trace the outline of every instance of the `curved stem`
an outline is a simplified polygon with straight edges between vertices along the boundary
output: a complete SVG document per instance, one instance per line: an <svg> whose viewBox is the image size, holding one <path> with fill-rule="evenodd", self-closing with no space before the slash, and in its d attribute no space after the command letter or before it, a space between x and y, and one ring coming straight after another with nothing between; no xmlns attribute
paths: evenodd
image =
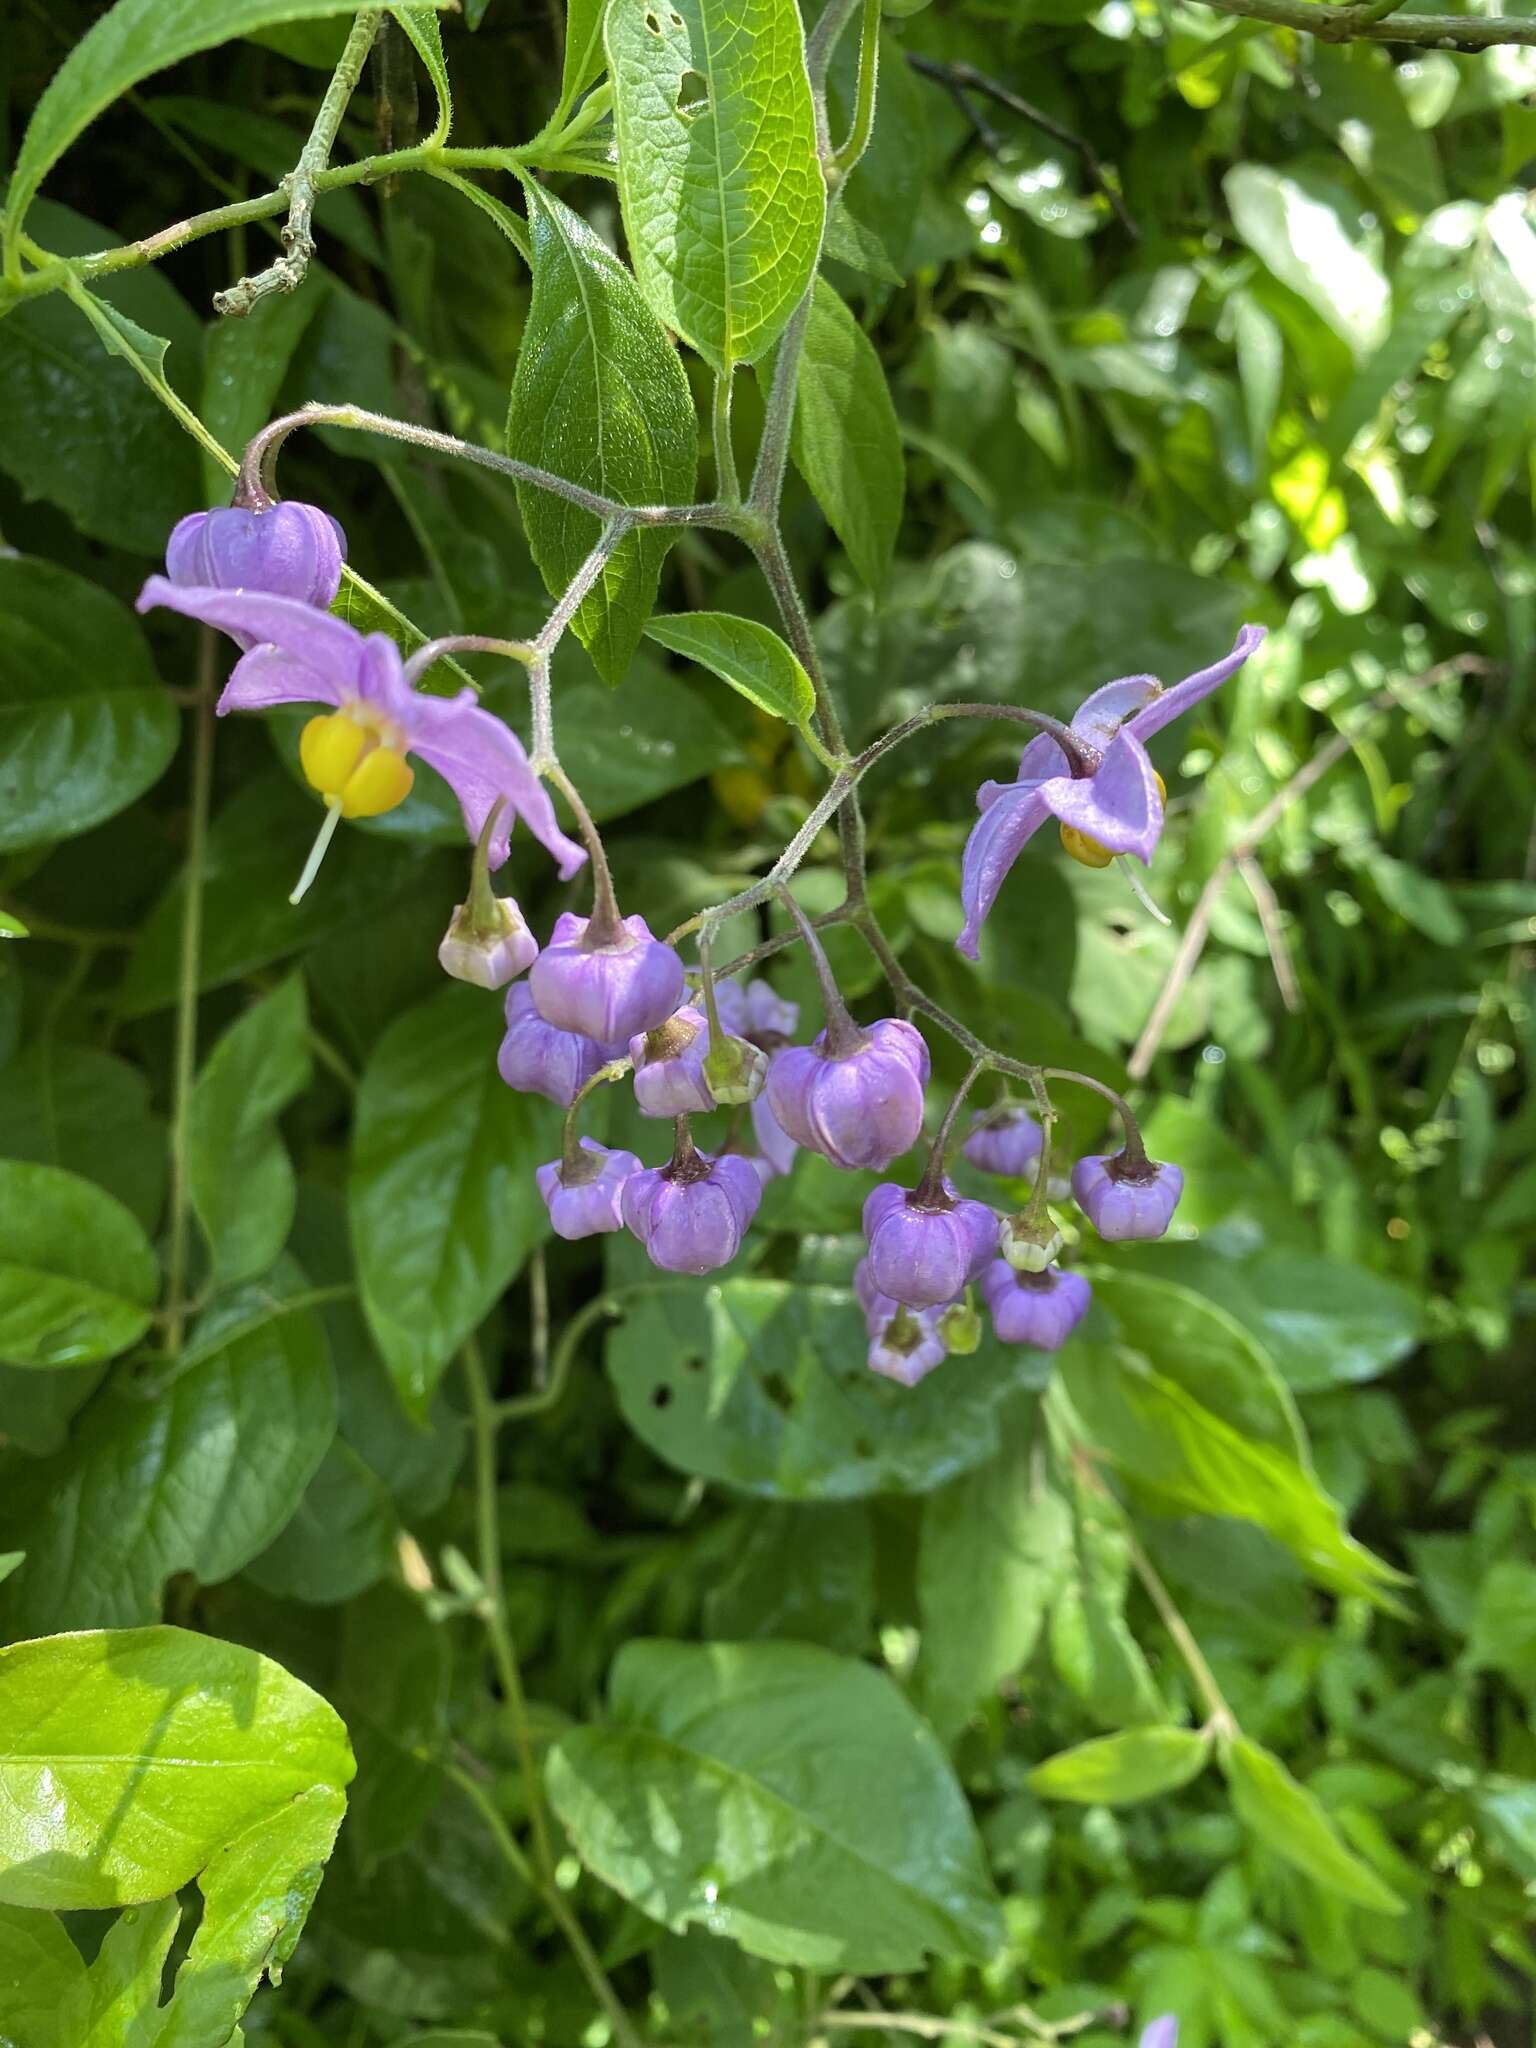
<svg viewBox="0 0 1536 2048"><path fill-rule="evenodd" d="M944 1185L944 1161L955 1122L965 1099L974 1083L990 1064L988 1056L981 1055L974 1058L949 1104L933 1143L924 1173L914 1193L914 1200L919 1204L940 1205L946 1200Z"/></svg>
<svg viewBox="0 0 1536 2048"><path fill-rule="evenodd" d="M849 1013L824 950L809 920L786 884L780 884L777 891L811 958L818 982L824 1013L826 1047L833 1058L845 1058L855 1052L864 1041L864 1034Z"/></svg>
<svg viewBox="0 0 1536 2048"><path fill-rule="evenodd" d="M512 1397L495 1404L494 1412L498 1421L523 1418L550 1409L559 1401L570 1373L581 1340L593 1323L601 1317L618 1317L623 1312L615 1295L600 1295L587 1302L566 1324L554 1351L547 1384L528 1394Z"/></svg>
<svg viewBox="0 0 1536 2048"><path fill-rule="evenodd" d="M562 1168L580 1167L583 1156L577 1128L580 1108L587 1098L603 1086L616 1082L632 1069L632 1062L627 1056L607 1063L577 1090L568 1108L562 1127Z"/></svg>
<svg viewBox="0 0 1536 2048"><path fill-rule="evenodd" d="M635 522L630 515L622 511L611 518L558 601L533 644L532 654L541 661L547 661L612 555Z"/></svg>
<svg viewBox="0 0 1536 2048"><path fill-rule="evenodd" d="M537 658L536 650L525 642L480 635L451 635L428 641L414 651L404 663L404 677L408 686L414 688L438 659L448 655L479 652L503 655L525 666L531 666Z"/></svg>
<svg viewBox="0 0 1536 2048"><path fill-rule="evenodd" d="M1124 1098L1115 1090L1091 1076L1075 1070L1040 1067L1033 1070L1043 1079L1059 1079L1087 1087L1097 1093L1113 1106L1121 1122L1124 1134L1124 1156L1128 1162L1133 1176L1139 1172L1149 1172L1151 1166L1137 1121Z"/></svg>
<svg viewBox="0 0 1536 2048"><path fill-rule="evenodd" d="M575 784L557 761L551 761L541 767L541 773L565 798L574 816L591 861L593 877L593 907L588 934L595 928L601 933L616 933L622 929L622 923L604 846L593 819Z"/></svg>
<svg viewBox="0 0 1536 2048"><path fill-rule="evenodd" d="M859 66L854 117L848 137L832 158L831 165L841 181L853 169L866 150L873 127L878 69L881 0L865 0L860 36Z"/></svg>

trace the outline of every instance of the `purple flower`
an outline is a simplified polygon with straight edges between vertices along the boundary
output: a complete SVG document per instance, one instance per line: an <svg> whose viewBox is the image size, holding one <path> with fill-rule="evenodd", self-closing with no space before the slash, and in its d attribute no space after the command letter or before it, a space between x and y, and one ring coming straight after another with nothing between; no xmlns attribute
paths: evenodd
<svg viewBox="0 0 1536 2048"><path fill-rule="evenodd" d="M228 507L190 514L175 525L166 548L166 574L173 584L184 587L258 592L285 597L325 611L336 597L346 556L346 540L340 525L319 507L287 500L258 508ZM237 631L232 635L247 651L259 642L248 633Z"/></svg>
<svg viewBox="0 0 1536 2048"><path fill-rule="evenodd" d="M568 1107L582 1086L606 1063L604 1049L581 1034L565 1031L547 1022L537 1011L529 984L521 982L509 990L506 1000L507 1029L498 1053L498 1068L504 1081L515 1090L540 1094L557 1104Z"/></svg>
<svg viewBox="0 0 1536 2048"><path fill-rule="evenodd" d="M1164 1235L1183 1191L1184 1175L1178 1166L1144 1159L1133 1163L1124 1151L1112 1156L1093 1155L1077 1161L1070 1176L1073 1194L1101 1237L1108 1241L1148 1240Z"/></svg>
<svg viewBox="0 0 1536 2048"><path fill-rule="evenodd" d="M1264 638L1264 628L1245 624L1227 657L1166 690L1152 676L1135 676L1106 683L1082 702L1070 722L1083 758L1077 773L1057 740L1042 732L1026 746L1014 784L984 783L976 798L982 815L967 841L962 868L962 901L967 917L956 946L968 957L976 959L979 933L1005 878L1028 840L1052 814L1094 848L1132 854L1149 864L1163 827L1163 800L1144 742L1233 676Z"/></svg>
<svg viewBox="0 0 1536 2048"><path fill-rule="evenodd" d="M841 1168L884 1170L916 1141L922 1126L924 1089L929 1075L929 1052L920 1034L904 1020L884 1019L860 1031L854 1050L840 1057L830 1051L825 1029L809 1047L787 1047L774 1055L765 1093L776 1120L792 1141L821 1153Z"/></svg>
<svg viewBox="0 0 1536 2048"><path fill-rule="evenodd" d="M979 1169L1001 1177L1023 1178L1034 1171L1043 1143L1043 1135L1039 1125L1029 1111L1009 1105L977 1114L961 1148L962 1156Z"/></svg>
<svg viewBox="0 0 1536 2048"><path fill-rule="evenodd" d="M773 1049L793 1035L799 1020L799 1006L777 995L769 983L760 978L754 980L744 989L732 980L718 981L715 986L716 1002L722 1025L726 1031L765 1049Z"/></svg>
<svg viewBox="0 0 1536 2048"><path fill-rule="evenodd" d="M769 1170L769 1177L785 1176L792 1170L799 1147L778 1122L765 1091L753 1100L750 1111L754 1132L761 1155Z"/></svg>
<svg viewBox="0 0 1536 2048"><path fill-rule="evenodd" d="M478 924L471 901L458 906L437 952L441 967L452 977L489 990L500 988L523 972L538 955L539 948L512 898L492 898L495 907L488 926Z"/></svg>
<svg viewBox="0 0 1536 2048"><path fill-rule="evenodd" d="M870 1329L871 1340L867 1361L869 1369L906 1387L914 1386L945 1359L948 1351L936 1324L941 1311L933 1307L915 1313L905 1306L897 1304L892 1315Z"/></svg>
<svg viewBox="0 0 1536 2048"><path fill-rule="evenodd" d="M675 950L654 938L642 916L623 918L615 934L607 939L591 934L593 920L566 912L557 919L551 940L535 965L529 980L541 1016L564 1029L578 1032L604 1045L621 1045L665 1023L682 1002L685 986L684 965Z"/></svg>
<svg viewBox="0 0 1536 2048"><path fill-rule="evenodd" d="M520 815L567 879L584 863L587 854L560 831L549 795L533 772L521 742L502 721L478 706L472 688L450 698L422 694L394 642L382 634L363 635L346 623L293 598L179 585L151 576L138 598L138 611L164 606L255 643L236 665L217 705L219 714L309 701L334 707L329 714L310 720L301 739L301 759L308 781L347 818L378 815L405 800L414 776L404 756L413 752L437 771L458 796L469 837L477 839L491 809L500 800L507 806L488 845L489 866L498 867L506 860L513 817Z"/></svg>
<svg viewBox="0 0 1536 2048"><path fill-rule="evenodd" d="M1179 2022L1173 2015L1163 2015L1153 2020L1143 2032L1140 2038L1139 2048L1178 2048Z"/></svg>
<svg viewBox="0 0 1536 2048"><path fill-rule="evenodd" d="M956 1197L949 1184L937 1198L929 1198L921 1188L910 1193L891 1182L875 1188L864 1205L863 1222L869 1245L869 1279L881 1293L912 1308L943 1305L953 1301L997 1253L999 1218L984 1203Z"/></svg>
<svg viewBox="0 0 1536 2048"><path fill-rule="evenodd" d="M717 1269L734 1259L762 1198L762 1182L753 1164L739 1155L723 1154L714 1158L691 1151L685 1160L659 1169L643 1169L625 1182L621 1199L623 1221L644 1246L653 1264L664 1270L697 1275Z"/></svg>
<svg viewBox="0 0 1536 2048"><path fill-rule="evenodd" d="M635 1034L629 1041L628 1053L633 1065L635 1094L643 1115L670 1118L680 1113L709 1111L715 1104L702 1070L710 1043L707 1021L700 1011L686 1004L653 1030Z"/></svg>
<svg viewBox="0 0 1536 2048"><path fill-rule="evenodd" d="M988 1267L980 1282L981 1291L991 1313L994 1331L1000 1341L1054 1352L1059 1349L1086 1314L1091 1301L1091 1287L1081 1275L1051 1265L1041 1272L1020 1272L1000 1258Z"/></svg>
<svg viewBox="0 0 1536 2048"><path fill-rule="evenodd" d="M581 1158L568 1163L557 1159L536 1169L535 1180L556 1234L565 1239L574 1240L621 1229L623 1221L620 1205L622 1191L629 1179L642 1170L640 1160L631 1152L609 1149L590 1138L581 1138Z"/></svg>

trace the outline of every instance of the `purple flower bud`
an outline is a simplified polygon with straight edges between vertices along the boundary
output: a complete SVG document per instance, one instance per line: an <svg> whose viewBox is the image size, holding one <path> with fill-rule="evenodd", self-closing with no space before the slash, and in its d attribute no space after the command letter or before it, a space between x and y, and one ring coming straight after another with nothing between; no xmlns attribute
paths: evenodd
<svg viewBox="0 0 1536 2048"><path fill-rule="evenodd" d="M1149 1240L1164 1235L1183 1191L1184 1176L1179 1166L1151 1161L1132 1165L1124 1151L1112 1156L1095 1155L1079 1160L1072 1170L1072 1193L1102 1238L1108 1241Z"/></svg>
<svg viewBox="0 0 1536 2048"><path fill-rule="evenodd" d="M999 1219L984 1203L956 1198L950 1187L933 1203L888 1182L874 1189L864 1206L863 1221L869 1244L870 1279L881 1292L910 1307L921 1308L952 1302L997 1253Z"/></svg>
<svg viewBox="0 0 1536 2048"><path fill-rule="evenodd" d="M788 1047L775 1054L765 1092L782 1129L798 1144L820 1152L841 1168L884 1170L916 1141L922 1127L923 1093L930 1069L928 1050L920 1034L904 1020L884 1019L860 1031L857 1047L840 1058L829 1050L824 1030L809 1047Z"/></svg>
<svg viewBox="0 0 1536 2048"><path fill-rule="evenodd" d="M513 899L493 898L492 924L483 928L477 921L470 902L458 905L437 955L444 971L452 977L486 989L500 988L523 972L538 955L539 948Z"/></svg>
<svg viewBox="0 0 1536 2048"><path fill-rule="evenodd" d="M529 984L520 982L510 989L506 1001L507 1030L498 1054L498 1068L505 1083L518 1091L537 1093L562 1106L569 1106L580 1089L605 1063L604 1049L581 1034L565 1031L547 1022L538 1012Z"/></svg>
<svg viewBox="0 0 1536 2048"><path fill-rule="evenodd" d="M725 1265L735 1257L761 1200L762 1183L752 1163L738 1155L726 1154L713 1158L694 1152L684 1165L642 1170L625 1182L621 1199L623 1221L644 1246L653 1264L668 1271L699 1275Z"/></svg>
<svg viewBox="0 0 1536 2048"><path fill-rule="evenodd" d="M629 1041L628 1053L633 1064L635 1093L640 1110L647 1116L669 1118L681 1113L708 1111L715 1106L702 1069L710 1043L707 1022L701 1011L685 1005L654 1029L634 1035Z"/></svg>
<svg viewBox="0 0 1536 2048"><path fill-rule="evenodd" d="M872 1326L868 1365L871 1370L906 1387L914 1386L946 1358L946 1347L936 1328L937 1310L929 1309L916 1313L898 1304L893 1315Z"/></svg>
<svg viewBox="0 0 1536 2048"><path fill-rule="evenodd" d="M1162 2015L1151 2022L1141 2035L1139 2048L1178 2048L1179 2022L1174 2015Z"/></svg>
<svg viewBox="0 0 1536 2048"><path fill-rule="evenodd" d="M627 1180L642 1170L640 1160L631 1152L608 1149L591 1138L581 1138L582 1158L568 1164L558 1159L536 1169L535 1181L548 1209L555 1233L567 1241L621 1229L620 1197Z"/></svg>
<svg viewBox="0 0 1536 2048"><path fill-rule="evenodd" d="M174 585L265 593L285 597L327 610L337 594L346 553L345 536L336 521L318 507L285 500L259 509L219 508L186 516L174 527L166 549L167 576ZM231 634L247 652L258 642L245 633Z"/></svg>
<svg viewBox="0 0 1536 2048"><path fill-rule="evenodd" d="M567 912L556 921L551 940L535 964L530 979L538 1012L550 1023L608 1046L625 1043L665 1023L682 1002L685 986L683 963L675 950L654 938L642 916L624 918L620 935L609 941L587 945L590 920Z"/></svg>
<svg viewBox="0 0 1536 2048"><path fill-rule="evenodd" d="M752 1101L750 1114L761 1156L768 1168L770 1178L786 1175L791 1171L799 1148L780 1126L765 1092Z"/></svg>
<svg viewBox="0 0 1536 2048"><path fill-rule="evenodd" d="M1040 1273L1050 1265L1062 1248L1062 1234L1046 1213L1035 1218L1027 1211L1003 1218L1000 1233L1000 1246L1003 1258L1018 1272Z"/></svg>
<svg viewBox="0 0 1536 2048"><path fill-rule="evenodd" d="M1087 1312L1091 1299L1091 1286L1081 1275L1052 1265L1039 1272L1020 1272L1001 1258L989 1266L980 1283L999 1341L1012 1344L1023 1344L1049 1351L1059 1350Z"/></svg>
<svg viewBox="0 0 1536 2048"><path fill-rule="evenodd" d="M865 1314L867 1331L873 1338L879 1329L896 1314L902 1305L879 1289L873 1278L867 1255L858 1262L853 1277L853 1290Z"/></svg>
<svg viewBox="0 0 1536 2048"><path fill-rule="evenodd" d="M962 1155L978 1169L999 1176L1023 1179L1034 1172L1043 1143L1043 1134L1039 1125L1028 1111L1013 1105L978 1114L973 1120L971 1130L961 1147Z"/></svg>
<svg viewBox="0 0 1536 2048"><path fill-rule="evenodd" d="M798 1025L800 1011L798 1005L780 997L766 980L755 979L744 989L733 980L716 982L715 991L718 1011L724 1030L771 1050L792 1035Z"/></svg>

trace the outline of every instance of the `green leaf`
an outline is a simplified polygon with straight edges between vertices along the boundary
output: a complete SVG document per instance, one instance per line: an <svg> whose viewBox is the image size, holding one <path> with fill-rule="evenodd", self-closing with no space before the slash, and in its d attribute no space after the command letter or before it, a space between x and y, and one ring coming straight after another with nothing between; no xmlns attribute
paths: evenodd
<svg viewBox="0 0 1536 2048"><path fill-rule="evenodd" d="M247 1574L274 1596L310 1604L331 1605L353 1599L386 1574L394 1556L399 1524L384 1483L340 1436L331 1445L290 1520L271 1546L249 1564Z"/></svg>
<svg viewBox="0 0 1536 2048"><path fill-rule="evenodd" d="M687 503L694 494L698 429L689 387L677 352L624 266L585 222L531 180L526 187L532 245L533 299L517 362L507 426L507 450L516 457L626 504ZM573 624L607 682L620 683L655 599L661 567L674 535L665 529L633 532L615 549ZM600 521L552 493L519 485L519 503L535 560L552 595L563 592L600 535Z"/></svg>
<svg viewBox="0 0 1536 2048"><path fill-rule="evenodd" d="M928 1951L987 1959L1002 1939L1000 1916L966 1800L937 1742L886 1674L810 1646L763 1644L727 1646L632 1641L619 1652L611 1679L611 1723L577 1730L562 1739L549 1761L551 1801L588 1867L642 1910L678 1932L697 1921L771 1961L863 1975L918 1968Z"/></svg>
<svg viewBox="0 0 1536 2048"><path fill-rule="evenodd" d="M166 1137L164 1121L149 1110L149 1081L139 1069L108 1053L48 1037L35 1041L11 1064L0 1096L0 1156L58 1167L86 1176L129 1209L146 1231L152 1232L158 1222L166 1177Z"/></svg>
<svg viewBox="0 0 1536 2048"><path fill-rule="evenodd" d="M1131 1632L1124 1614L1130 1579L1130 1544L1124 1516L1114 1497L1075 1476L1072 1491L1073 1544L1069 1575L1053 1605L1050 1628L1051 1653L1058 1674L1101 1726L1167 1722L1168 1712L1141 1646Z"/></svg>
<svg viewBox="0 0 1536 2048"><path fill-rule="evenodd" d="M904 506L905 470L898 422L879 357L847 306L824 279L816 280L797 383L791 450L794 460L863 581L871 590L881 588L889 571Z"/></svg>
<svg viewBox="0 0 1536 2048"><path fill-rule="evenodd" d="M180 721L154 667L143 631L129 609L97 586L50 563L14 557L0 560L0 756L5 763L0 822L0 852L77 836L122 810L158 780L175 751Z"/></svg>
<svg viewBox="0 0 1536 2048"><path fill-rule="evenodd" d="M86 1976L76 1983L60 2018L64 2037L77 2048L158 2048L161 1983L166 1957L180 1920L180 1908L174 1897L145 1906L126 1908L108 1930Z"/></svg>
<svg viewBox="0 0 1536 2048"><path fill-rule="evenodd" d="M1088 1742L1054 1756L1029 1774L1029 1786L1041 1797L1089 1804L1130 1805L1180 1788L1199 1775L1210 1757L1211 1741L1207 1735L1176 1728L1155 1726L1130 1729Z"/></svg>
<svg viewBox="0 0 1536 2048"><path fill-rule="evenodd" d="M345 1728L331 1706L272 1661L243 1646L161 1626L123 1631L100 1630L12 1644L0 1656L0 1903L63 1910L94 1909L163 1899L208 1869L220 1850L318 1787L339 1795L354 1770Z"/></svg>
<svg viewBox="0 0 1536 2048"><path fill-rule="evenodd" d="M62 2031L61 2020L68 2000L85 1976L85 1962L60 1921L50 1913L0 1905L0 2011L8 2040L14 2040L19 2048L77 2048L73 2038Z"/></svg>
<svg viewBox="0 0 1536 2048"><path fill-rule="evenodd" d="M641 288L661 320L691 343L718 371L760 358L774 343L811 281L819 250L826 204L798 6L788 0L612 0L605 29L617 134L619 190L628 242Z"/></svg>
<svg viewBox="0 0 1536 2048"><path fill-rule="evenodd" d="M1343 188L1303 170L1286 173L1258 164L1241 164L1228 171L1222 182L1237 231L1277 280L1299 296L1363 359L1383 342L1390 324L1390 289L1380 267L1377 245Z"/></svg>
<svg viewBox="0 0 1536 2048"><path fill-rule="evenodd" d="M122 1204L85 1179L51 1166L0 1160L0 1361L23 1367L82 1366L108 1359L130 1348L146 1331L159 1287L158 1263L143 1230Z"/></svg>
<svg viewBox="0 0 1536 2048"><path fill-rule="evenodd" d="M505 1290L549 1225L533 1179L534 1169L558 1150L559 1113L507 1088L495 1066L501 1027L499 1006L462 987L451 987L402 1016L383 1034L366 1068L357 1101L349 1200L363 1308L400 1397L420 1417L452 1354Z"/></svg>
<svg viewBox="0 0 1536 2048"><path fill-rule="evenodd" d="M239 453L276 410L276 400L294 354L327 295L323 277L310 276L302 290L262 300L244 317L220 319L209 328L204 357L202 419L215 439L232 452ZM232 483L222 466L204 454L204 484L209 503L227 502Z"/></svg>
<svg viewBox="0 0 1536 2048"><path fill-rule="evenodd" d="M1315 1795L1296 1781L1275 1755L1240 1736L1221 1746L1220 1759L1238 1817L1266 1847L1318 1884L1374 1912L1396 1914L1404 1910L1403 1902L1361 1859L1345 1846Z"/></svg>
<svg viewBox="0 0 1536 2048"><path fill-rule="evenodd" d="M1031 1429L1010 1415L1003 1424L1004 1446L983 1467L937 1492L924 1506L917 1577L922 1649L916 1674L919 1698L940 1735L952 1735L1001 1681L1020 1671L1034 1652L1046 1615L1072 1567L1072 1521L1062 1496L1030 1471Z"/></svg>
<svg viewBox="0 0 1536 2048"><path fill-rule="evenodd" d="M284 1302L269 1286L227 1296L201 1324L170 1385L157 1393L115 1380L94 1396L62 1450L17 1474L0 1507L0 1531L28 1550L26 1565L0 1587L0 1615L9 1633L136 1624L156 1617L165 1580L184 1571L206 1585L228 1578L268 1545L293 1514L334 1433L337 1401L322 1327L314 1311Z"/></svg>
<svg viewBox="0 0 1536 2048"><path fill-rule="evenodd" d="M1041 1382L1048 1367L1042 1356L986 1338L978 1354L910 1389L899 1389L869 1372L863 1314L844 1289L730 1277L707 1285L680 1283L647 1286L629 1299L625 1319L607 1340L607 1368L629 1427L676 1469L756 1495L791 1500L858 1498L873 1493L926 1491L983 1462L997 1448L997 1411L1010 1394Z"/></svg>
<svg viewBox="0 0 1536 2048"><path fill-rule="evenodd" d="M311 1071L306 997L302 976L295 974L252 1007L222 1034L199 1075L193 1092L188 1171L191 1201L208 1242L216 1283L234 1285L266 1272L279 1256L292 1225L295 1197L293 1169L275 1120L308 1085Z"/></svg>
<svg viewBox="0 0 1536 2048"><path fill-rule="evenodd" d="M606 55L603 44L603 24L607 0L567 0L560 110L568 110L578 96L602 74L606 64Z"/></svg>
<svg viewBox="0 0 1536 2048"><path fill-rule="evenodd" d="M429 74L436 98L437 114L433 128L423 140L424 146L436 146L446 142L452 125L453 113L452 91L443 48L440 18L437 9L445 0L425 0L425 4L395 5L389 10L415 48Z"/></svg>
<svg viewBox="0 0 1536 2048"><path fill-rule="evenodd" d="M266 26L352 12L351 0L118 0L78 40L39 98L16 158L7 196L6 247L14 246L34 194L56 160L97 117L143 79L199 51Z"/></svg>
<svg viewBox="0 0 1536 2048"><path fill-rule="evenodd" d="M717 611L651 617L645 628L646 636L714 672L760 709L795 726L803 727L815 712L814 688L802 665L777 633L763 624Z"/></svg>
<svg viewBox="0 0 1536 2048"><path fill-rule="evenodd" d="M722 1640L787 1638L857 1655L868 1645L873 1624L876 1558L871 1516L864 1504L773 1504L753 1511L725 1572L710 1588L704 1606L706 1634Z"/></svg>

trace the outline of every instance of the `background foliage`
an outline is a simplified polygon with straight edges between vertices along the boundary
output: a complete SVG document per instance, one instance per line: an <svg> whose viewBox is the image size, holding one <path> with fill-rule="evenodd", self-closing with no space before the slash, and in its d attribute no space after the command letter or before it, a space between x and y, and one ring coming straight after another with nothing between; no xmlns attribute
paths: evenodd
<svg viewBox="0 0 1536 2048"><path fill-rule="evenodd" d="M804 1157L719 1285L657 1284L629 1243L551 1244L531 1169L555 1151L557 1116L497 1079L498 1002L441 980L434 951L466 870L456 815L428 773L400 812L347 831L300 909L285 900L315 819L284 720L219 728L205 847L187 738L206 682L192 628L128 609L176 517L228 491L216 454L302 401L352 402L505 446L562 469L595 419L618 420L608 489L663 498L709 472L709 307L660 304L701 355L665 353L637 392L571 322L581 277L636 322L603 114L520 187L507 156L604 75L600 12L474 0L443 23L400 9L343 123L336 161L418 148L403 175L325 193L303 289L221 322L211 296L277 253L268 216L44 293L21 279L268 188L294 164L348 26L326 5L122 6L98 79L41 97L99 8L20 6L8 44L10 200L45 181L0 308L0 904L26 931L0 958L0 1632L0 2031L26 2048L224 2042L264 1969L246 2038L307 2045L808 2041L881 2011L950 2016L953 2040L1027 2039L1079 2018L1090 2048L1171 2009L1189 2048L1529 2039L1536 1838L1536 1475L1524 1399L1532 1220L1530 716L1536 237L1520 182L1536 148L1536 53L1337 46L1190 6L1048 0L887 8L873 143L832 219L800 384L785 532L854 744L933 698L995 697L1065 711L1106 675L1199 667L1243 616L1271 626L1266 654L1159 755L1175 801L1152 885L1175 929L1041 843L1004 893L975 972L955 957L958 857L979 779L1012 771L1007 737L950 724L870 777L872 896L906 970L1001 1048L1142 1087L1153 1151L1186 1167L1183 1232L1157 1248L1086 1247L1100 1306L1060 1362L990 1348L906 1392L869 1379L847 1287L862 1189ZM629 541L555 666L561 755L604 827L625 902L665 929L772 860L820 785L787 729L696 663L702 610L771 621L769 596L729 540ZM375 437L322 429L289 445L282 485L344 520L354 567L422 632L530 633L591 539L560 507ZM733 29L748 69L784 30L769 0L678 0ZM169 1153L195 1221L189 1307L166 1281ZM524 844L509 879L539 931L568 900ZM799 294L789 260L734 304L747 336ZM880 971L850 931L829 934L839 975L869 1015ZM812 911L840 899L830 837L796 882ZM857 28L833 65L834 128L852 115ZM733 423L745 466L762 416L750 372ZM504 665L471 663L496 709L522 716ZM655 1134L613 1103L609 1131L654 1159ZM969 64L1033 103L1043 122L966 83ZM202 874L200 944L186 946L187 860ZM720 76L721 109L750 123L754 85ZM816 1013L804 963L788 954L774 979ZM1175 953L1193 915L1210 937L1184 980ZM199 1760L196 1797L158 1758Z"/></svg>

